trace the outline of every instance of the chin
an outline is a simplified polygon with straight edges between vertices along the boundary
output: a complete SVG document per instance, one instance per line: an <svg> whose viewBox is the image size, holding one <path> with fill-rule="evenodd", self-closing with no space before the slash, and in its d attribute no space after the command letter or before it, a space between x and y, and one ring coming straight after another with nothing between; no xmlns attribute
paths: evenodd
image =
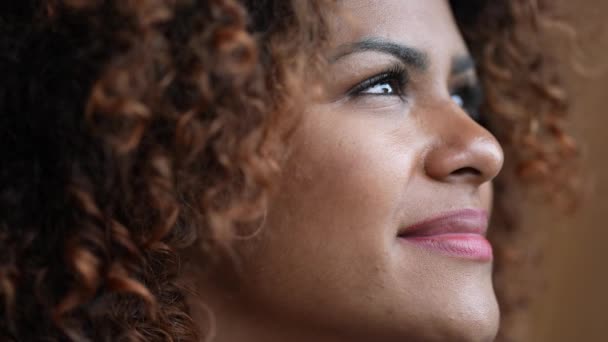
<svg viewBox="0 0 608 342"><path fill-rule="evenodd" d="M416 303L418 307L424 309L416 312L410 308L401 319L402 323L409 320L408 327L403 326L400 337L388 340L392 341L457 342L490 342L495 340L499 327L500 315L498 303L490 281L486 279L479 279L477 283L471 283L466 287L454 287L444 292L439 291L427 294L425 299ZM412 321L412 315L419 316ZM433 297L440 299L433 302ZM428 303L425 308L425 301Z"/></svg>
<svg viewBox="0 0 608 342"><path fill-rule="evenodd" d="M490 342L494 341L498 332L499 324L499 310L495 298L489 303L481 308L468 308L465 312L449 317L444 317L443 325L445 330L441 333L437 335L432 339L421 339L421 341L429 341L474 342Z"/></svg>

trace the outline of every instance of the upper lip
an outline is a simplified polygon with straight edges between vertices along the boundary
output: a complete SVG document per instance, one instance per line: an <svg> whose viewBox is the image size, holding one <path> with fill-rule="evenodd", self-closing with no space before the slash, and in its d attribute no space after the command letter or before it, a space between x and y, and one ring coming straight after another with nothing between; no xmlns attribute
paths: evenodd
<svg viewBox="0 0 608 342"><path fill-rule="evenodd" d="M398 236L406 238L409 237L421 237L448 234L477 234L485 236L488 228L488 214L486 210L476 209L463 209L442 214L438 216L427 219L403 228L398 231Z"/></svg>

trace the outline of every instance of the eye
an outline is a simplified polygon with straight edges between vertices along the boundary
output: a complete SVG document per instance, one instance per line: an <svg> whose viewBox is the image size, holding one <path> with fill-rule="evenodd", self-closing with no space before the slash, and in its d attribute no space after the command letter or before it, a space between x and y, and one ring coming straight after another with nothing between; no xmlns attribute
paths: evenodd
<svg viewBox="0 0 608 342"><path fill-rule="evenodd" d="M451 93L451 97L454 102L458 105L474 120L479 123L482 121L480 111L480 107L483 101L483 94L482 90L480 86L476 84L469 84L458 87Z"/></svg>
<svg viewBox="0 0 608 342"><path fill-rule="evenodd" d="M460 107L463 107L464 105L464 100L461 96L460 94L452 94L451 97L454 102Z"/></svg>
<svg viewBox="0 0 608 342"><path fill-rule="evenodd" d="M394 66L387 70L360 83L347 92L351 96L403 96L408 78L407 73L402 66Z"/></svg>
<svg viewBox="0 0 608 342"><path fill-rule="evenodd" d="M398 89L399 85L396 80L386 80L371 86L366 89L361 91L360 94L366 94L387 95L391 95L395 94L399 91Z"/></svg>

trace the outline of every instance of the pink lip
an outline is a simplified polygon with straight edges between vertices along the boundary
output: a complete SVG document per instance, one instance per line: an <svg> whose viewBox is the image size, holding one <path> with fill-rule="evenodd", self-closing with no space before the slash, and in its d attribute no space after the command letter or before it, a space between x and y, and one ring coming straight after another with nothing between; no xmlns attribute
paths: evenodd
<svg viewBox="0 0 608 342"><path fill-rule="evenodd" d="M470 209L465 209L449 213L414 224L399 231L398 238L409 243L450 256L481 261L491 261L493 257L492 247L489 242L485 237L488 225L488 214L486 210Z"/></svg>

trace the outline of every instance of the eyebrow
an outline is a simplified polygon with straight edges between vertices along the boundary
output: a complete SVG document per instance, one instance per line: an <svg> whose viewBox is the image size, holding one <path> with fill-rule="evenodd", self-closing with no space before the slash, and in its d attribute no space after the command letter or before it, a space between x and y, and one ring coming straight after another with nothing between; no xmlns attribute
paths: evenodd
<svg viewBox="0 0 608 342"><path fill-rule="evenodd" d="M471 56L467 55L461 55L463 56L458 56L452 59L451 72L452 75L456 75L464 73L470 70L475 68L475 62L473 58Z"/></svg>
<svg viewBox="0 0 608 342"><path fill-rule="evenodd" d="M429 65L429 58L427 54L421 50L398 43L378 38L367 38L356 42L338 46L338 53L331 58L329 62L333 63L342 58L351 54L369 51L374 51L391 55L401 60L402 62L415 68L423 71L427 69Z"/></svg>

